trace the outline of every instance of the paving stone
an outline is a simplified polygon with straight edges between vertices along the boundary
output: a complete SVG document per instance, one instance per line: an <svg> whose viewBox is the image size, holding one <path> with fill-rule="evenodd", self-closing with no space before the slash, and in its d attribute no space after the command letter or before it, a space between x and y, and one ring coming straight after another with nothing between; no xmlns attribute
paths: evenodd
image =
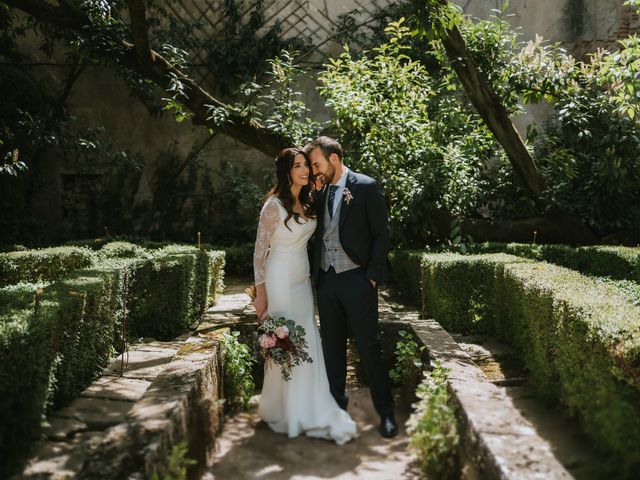
<svg viewBox="0 0 640 480"><path fill-rule="evenodd" d="M377 430L379 418L373 407L369 390L365 388L350 388L349 413L357 424L359 436L341 447L330 441L304 437L290 438L286 435L273 432L259 417L255 409L235 415L226 421L222 431L217 440L213 459L215 464L202 475L202 480L245 480L262 478L272 480L361 480L424 479L415 464L415 456L407 450L408 438L405 431L406 411L398 411L396 415L400 430L398 436L392 439L382 439Z"/></svg>
<svg viewBox="0 0 640 480"><path fill-rule="evenodd" d="M40 442L35 446L33 455L24 470L19 476L15 476L14 480L35 478L40 479L45 478L49 480L64 480L76 478L77 472L79 472L86 461L90 450L98 444L101 437L101 433L90 432L76 435L73 439L63 442Z"/></svg>
<svg viewBox="0 0 640 480"><path fill-rule="evenodd" d="M70 438L77 433L89 430L88 424L74 418L64 418L52 416L47 419L46 423L43 427L42 432L43 436L51 440L58 441L63 441Z"/></svg>
<svg viewBox="0 0 640 480"><path fill-rule="evenodd" d="M177 349L170 348L168 349L140 350L132 350L127 354L121 354L117 360L106 369L105 375L114 375L118 376L123 369L125 378L153 380L172 359ZM121 362L123 358L125 363L122 369Z"/></svg>
<svg viewBox="0 0 640 480"><path fill-rule="evenodd" d="M79 397L67 406L55 412L52 416L54 418L71 418L84 423L91 430L102 430L122 422L125 420L127 414L133 406L134 402L94 398Z"/></svg>
<svg viewBox="0 0 640 480"><path fill-rule="evenodd" d="M97 380L81 394L82 397L101 398L106 398L115 400L132 401L136 401L140 399L151 383L150 381L141 379L110 376L103 376Z"/></svg>

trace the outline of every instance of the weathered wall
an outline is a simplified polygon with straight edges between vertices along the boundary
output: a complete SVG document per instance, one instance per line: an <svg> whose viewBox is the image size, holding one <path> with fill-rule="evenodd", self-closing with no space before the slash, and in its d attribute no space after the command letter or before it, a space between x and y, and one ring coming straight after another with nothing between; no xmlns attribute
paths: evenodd
<svg viewBox="0 0 640 480"><path fill-rule="evenodd" d="M172 150L178 158L184 158L207 137L208 131L201 127L195 127L186 122L178 125L169 114L159 118L152 117L140 101L131 95L121 79L112 71L93 66L83 73L74 86L70 101L76 115L88 125L104 125L109 141L118 149L125 149L141 155L144 159L144 168L134 203L140 205L151 200L150 184L158 157ZM523 40L533 39L538 33L553 42L562 42L582 55L599 47L614 46L616 40L638 29L638 17L623 5L623 0L512 0L506 11L510 22L521 31ZM340 46L330 41L331 23L341 14L357 8L364 20L375 7L385 5L386 1L351 0L347 1L329 0L290 1L274 0L267 3L266 17L283 20L283 35L288 36L309 35L326 53L338 53ZM74 174L52 158L46 169L46 181L33 202L33 206L39 216L48 219L53 236L58 238L69 234L72 217L77 219L80 214L90 217L90 209L69 209L68 205L73 203L73 191L77 192L79 202L87 201L92 189L78 184L65 190L64 175ZM263 183L266 173L272 168L272 159L221 134L210 142L200 153L210 170L214 171L223 159L249 168L251 181ZM502 4L502 0L456 0L468 15L485 19ZM305 97L317 118L326 119L329 115L316 91L313 79L305 84ZM547 115L549 107L535 106L515 120L521 131L534 120L539 121ZM64 77L64 68L51 68L46 72L52 84L59 85ZM183 0L185 6L190 1L201 9L206 2L195 0ZM33 61L45 60L34 48ZM100 195L99 187L92 194Z"/></svg>

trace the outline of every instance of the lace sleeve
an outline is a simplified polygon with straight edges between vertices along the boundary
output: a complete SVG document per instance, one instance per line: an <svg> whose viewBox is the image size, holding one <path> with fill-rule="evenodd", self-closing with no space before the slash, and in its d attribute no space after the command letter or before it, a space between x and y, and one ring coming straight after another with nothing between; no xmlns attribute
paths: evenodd
<svg viewBox="0 0 640 480"><path fill-rule="evenodd" d="M264 282L266 260L271 239L278 225L279 219L279 210L276 201L270 199L264 205L261 212L258 226L254 252L253 262L254 270L255 284L258 285Z"/></svg>

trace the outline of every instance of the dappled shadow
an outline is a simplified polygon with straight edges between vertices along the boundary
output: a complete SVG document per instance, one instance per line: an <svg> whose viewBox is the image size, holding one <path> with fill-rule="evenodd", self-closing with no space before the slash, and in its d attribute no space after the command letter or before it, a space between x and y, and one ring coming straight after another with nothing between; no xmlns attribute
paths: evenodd
<svg viewBox="0 0 640 480"><path fill-rule="evenodd" d="M334 479L361 478L369 480L397 478L421 478L412 463L413 458L406 450L408 440L405 433L404 424L408 416L407 412L397 412L400 432L396 438L389 440L382 438L377 431L379 419L372 406L368 389L362 388L350 391L350 401L349 412L358 424L359 436L346 445L338 446L330 441L301 437L291 439L284 435L273 432L265 423L260 421L255 411L236 415L227 421L217 443L214 466L203 476L203 480L226 479L252 479L281 480L294 478L299 479Z"/></svg>

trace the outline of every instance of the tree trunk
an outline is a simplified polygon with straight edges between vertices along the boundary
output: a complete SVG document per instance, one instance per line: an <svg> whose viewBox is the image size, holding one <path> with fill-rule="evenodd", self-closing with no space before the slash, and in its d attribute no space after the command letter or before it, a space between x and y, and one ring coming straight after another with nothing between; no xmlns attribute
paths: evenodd
<svg viewBox="0 0 640 480"><path fill-rule="evenodd" d="M466 234L472 235L476 239L500 238L513 241L532 241L533 232L537 231L538 239L545 243L565 240L569 243L592 243L598 240L590 228L575 216L562 211L542 195L544 188L544 181L522 139L501 100L482 73L467 46L461 31L456 25L441 35L441 40L452 66L460 80L470 101L507 155L522 186L539 208L546 212L543 216L528 220L489 222L481 220L467 220L462 224ZM424 2L416 2L418 8L426 9L418 14L429 13L428 6L424 6ZM449 0L436 0L443 5L449 4Z"/></svg>
<svg viewBox="0 0 640 480"><path fill-rule="evenodd" d="M535 163L517 130L513 124L506 109L497 95L479 70L468 49L459 29L455 26L442 41L453 68L458 76L471 102L506 153L522 185L529 193L534 200L539 201L543 190L543 180L536 167Z"/></svg>
<svg viewBox="0 0 640 480"><path fill-rule="evenodd" d="M500 242L512 242L581 245L598 244L599 239L592 230L574 216L552 208L542 216L516 220L500 219L490 220L463 218L461 229L463 235L470 235L475 242L493 241ZM447 237L454 217L448 212L440 210L433 212L432 220L442 237Z"/></svg>

